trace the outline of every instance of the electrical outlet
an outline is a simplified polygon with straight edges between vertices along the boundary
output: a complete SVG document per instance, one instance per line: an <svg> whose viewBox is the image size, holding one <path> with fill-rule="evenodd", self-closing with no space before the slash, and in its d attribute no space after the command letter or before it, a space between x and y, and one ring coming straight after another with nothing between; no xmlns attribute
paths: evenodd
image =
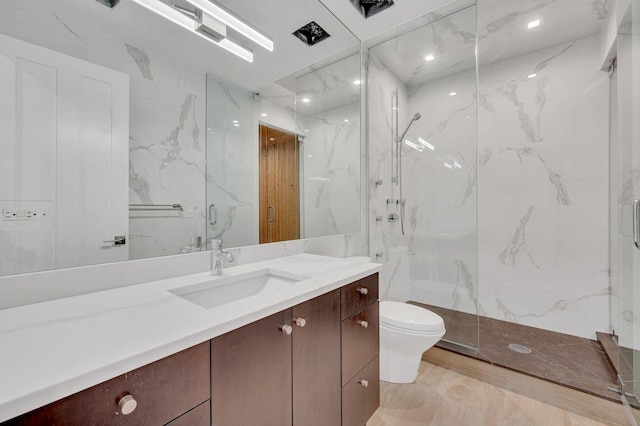
<svg viewBox="0 0 640 426"><path fill-rule="evenodd" d="M3 209L3 221L18 221L33 220L37 220L38 216L37 212L33 210L25 210Z"/></svg>

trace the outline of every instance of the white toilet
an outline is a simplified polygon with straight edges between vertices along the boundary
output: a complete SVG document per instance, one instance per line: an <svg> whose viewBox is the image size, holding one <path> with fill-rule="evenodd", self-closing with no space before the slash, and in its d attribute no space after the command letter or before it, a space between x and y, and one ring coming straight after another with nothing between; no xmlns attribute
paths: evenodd
<svg viewBox="0 0 640 426"><path fill-rule="evenodd" d="M419 364L423 353L437 343L445 333L444 321L440 316L426 309L417 306L399 302L389 301L381 301L379 305L380 311L380 379L387 382L398 383L413 383L418 375Z"/></svg>

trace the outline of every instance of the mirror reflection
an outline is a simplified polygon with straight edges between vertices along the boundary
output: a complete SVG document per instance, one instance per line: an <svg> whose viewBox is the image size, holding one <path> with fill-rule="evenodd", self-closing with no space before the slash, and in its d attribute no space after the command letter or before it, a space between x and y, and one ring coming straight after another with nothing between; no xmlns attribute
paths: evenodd
<svg viewBox="0 0 640 426"><path fill-rule="evenodd" d="M354 232L360 228L360 55L356 54L299 76L294 75L280 80L252 93L210 76L207 85L207 158L209 174L207 189L207 238L224 238L226 245L233 247Z"/></svg>
<svg viewBox="0 0 640 426"><path fill-rule="evenodd" d="M360 227L357 207L350 216L348 201L359 207L360 138L359 133L359 89L352 99L326 102L311 112L299 108L298 91L325 98L339 97L339 84L360 77L359 55L353 57L354 73L325 74L333 62L359 49L359 41L317 0L306 0L309 11L331 36L311 48L292 35L306 17L290 17L285 12L292 2L221 1L222 5L272 42L274 50L230 26L225 37L252 52L252 62L210 41L213 35L188 29L143 5L157 2L160 8L172 7L191 21L202 24L202 12L193 1L121 0L113 9L94 1L0 0L0 106L1 156L0 161L0 276L205 250L207 238L224 237L226 248L260 243L260 126L292 135L298 144L295 177L284 183L274 175L267 184L277 189L292 184L299 204L290 216L297 220L290 232L277 237L282 240L357 231ZM345 106L350 100L357 115L340 123L321 115ZM332 79L319 89L304 85L311 75ZM290 203L286 200L274 217L283 219ZM343 157L348 152L354 156L350 161Z"/></svg>

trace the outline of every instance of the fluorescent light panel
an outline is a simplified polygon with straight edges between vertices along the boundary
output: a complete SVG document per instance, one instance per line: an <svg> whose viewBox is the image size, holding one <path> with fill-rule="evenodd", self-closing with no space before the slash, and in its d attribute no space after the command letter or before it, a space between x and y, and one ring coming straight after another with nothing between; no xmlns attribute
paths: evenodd
<svg viewBox="0 0 640 426"><path fill-rule="evenodd" d="M136 3L178 25L186 29L208 41L232 53L249 62L253 62L253 53L249 50L241 46L226 38L220 41L215 40L195 31L195 21L178 11L158 0L132 0Z"/></svg>
<svg viewBox="0 0 640 426"><path fill-rule="evenodd" d="M216 4L208 0L186 0L192 5L211 15L236 31L269 51L273 51L274 47L273 40L247 24Z"/></svg>

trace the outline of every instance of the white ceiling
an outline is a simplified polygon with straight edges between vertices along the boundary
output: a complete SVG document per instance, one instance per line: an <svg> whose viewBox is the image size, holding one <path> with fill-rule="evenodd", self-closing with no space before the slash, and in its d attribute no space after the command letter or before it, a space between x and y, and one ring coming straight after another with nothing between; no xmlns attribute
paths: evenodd
<svg viewBox="0 0 640 426"><path fill-rule="evenodd" d="M475 64L476 25L478 26L479 48L478 54L481 66L501 61L596 34L602 31L609 5L607 0L483 0L478 10L474 5L373 47L369 52L409 87L415 87L435 79L473 68ZM540 26L532 29L527 28L529 22L540 19ZM424 59L429 54L434 54L434 60L429 62Z"/></svg>

